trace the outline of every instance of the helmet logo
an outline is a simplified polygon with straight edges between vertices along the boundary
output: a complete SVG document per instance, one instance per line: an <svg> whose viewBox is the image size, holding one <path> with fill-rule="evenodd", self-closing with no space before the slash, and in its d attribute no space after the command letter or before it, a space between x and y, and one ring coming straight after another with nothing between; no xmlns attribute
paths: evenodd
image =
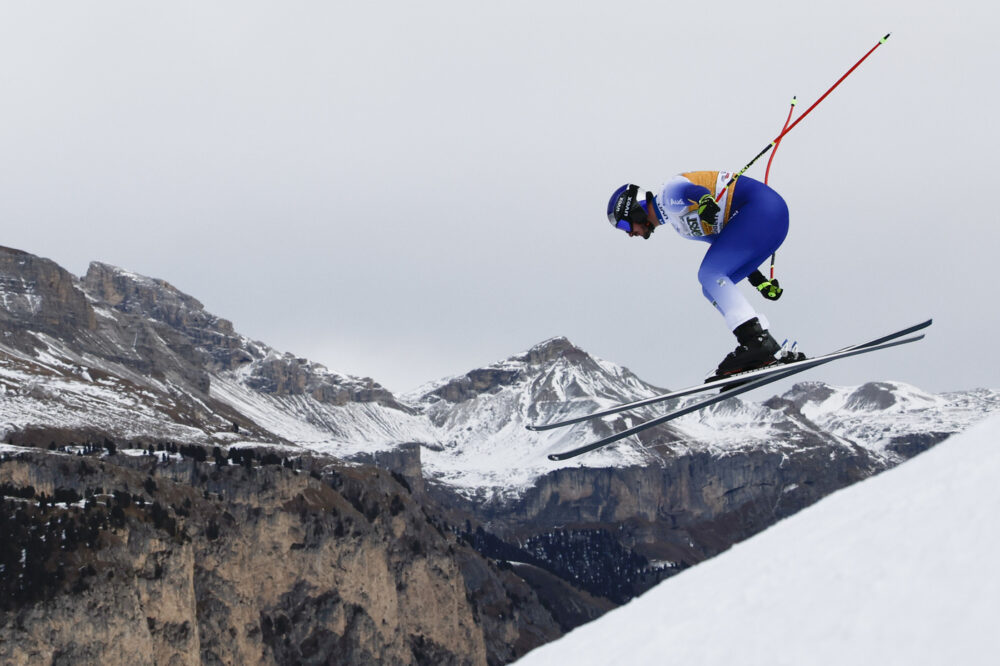
<svg viewBox="0 0 1000 666"><path fill-rule="evenodd" d="M625 219L631 211L636 202L638 191L638 185L629 184L627 190L619 197L615 207L615 216L617 220Z"/></svg>

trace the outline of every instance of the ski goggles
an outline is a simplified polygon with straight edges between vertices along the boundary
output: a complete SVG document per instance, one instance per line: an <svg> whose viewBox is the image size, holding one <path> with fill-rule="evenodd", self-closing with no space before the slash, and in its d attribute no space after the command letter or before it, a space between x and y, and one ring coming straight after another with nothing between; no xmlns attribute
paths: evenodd
<svg viewBox="0 0 1000 666"><path fill-rule="evenodd" d="M633 230L633 226L632 222L627 219L617 221L615 224L616 228L624 231L627 233L631 234Z"/></svg>

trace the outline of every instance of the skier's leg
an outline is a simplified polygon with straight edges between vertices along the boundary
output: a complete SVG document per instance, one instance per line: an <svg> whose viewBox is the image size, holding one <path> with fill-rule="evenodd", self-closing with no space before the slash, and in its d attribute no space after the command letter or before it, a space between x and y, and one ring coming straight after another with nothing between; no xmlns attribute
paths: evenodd
<svg viewBox="0 0 1000 666"><path fill-rule="evenodd" d="M789 217L787 205L782 197L767 185L753 179L743 178L737 183L739 187L734 193L733 213L728 224L721 234L720 238L728 232L735 238L727 239L727 243L734 241L745 244L748 250L749 259L730 273L729 277L737 283L744 279L764 262L768 256L779 248L787 236L789 225Z"/></svg>
<svg viewBox="0 0 1000 666"><path fill-rule="evenodd" d="M706 261L703 261L699 273L699 280L702 284L704 295L723 316L730 330L735 330L740 324L760 316L728 277L724 268L717 267L713 263L708 261L709 257L706 254Z"/></svg>
<svg viewBox="0 0 1000 666"><path fill-rule="evenodd" d="M698 276L706 296L722 313L730 330L735 330L739 325L759 316L734 284L747 276L781 245L788 231L788 210L784 200L773 190L760 182L744 177L739 180L734 190L733 212L726 226L709 248L699 270Z"/></svg>

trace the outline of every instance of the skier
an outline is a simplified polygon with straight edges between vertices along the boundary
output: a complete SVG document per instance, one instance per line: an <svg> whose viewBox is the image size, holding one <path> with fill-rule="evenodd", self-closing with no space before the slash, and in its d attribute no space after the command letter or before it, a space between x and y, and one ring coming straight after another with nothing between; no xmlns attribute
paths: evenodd
<svg viewBox="0 0 1000 666"><path fill-rule="evenodd" d="M659 195L646 191L643 197L639 197L640 187L631 183L616 189L609 201L607 211L611 225L624 231L631 237L649 238L657 227L668 221L682 237L706 242L710 245L697 273L705 296L720 311L739 344L719 365L714 375L709 380L758 368L778 362L775 357L781 348L768 331L766 318L758 314L736 287L737 283L746 278L769 300L777 300L783 291L776 280L767 280L756 268L782 244L787 234L789 221L787 205L779 194L764 183L742 176L716 200L733 174L722 171L697 171L679 174L664 185ZM781 361L799 360L805 356L795 355Z"/></svg>

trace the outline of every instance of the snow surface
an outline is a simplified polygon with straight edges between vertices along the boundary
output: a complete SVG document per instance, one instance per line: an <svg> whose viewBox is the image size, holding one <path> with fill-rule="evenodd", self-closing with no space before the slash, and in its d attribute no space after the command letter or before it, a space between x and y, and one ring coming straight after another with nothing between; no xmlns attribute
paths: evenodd
<svg viewBox="0 0 1000 666"><path fill-rule="evenodd" d="M338 456L350 456L358 453L388 450L402 443L416 441L434 441L431 426L424 417L412 415L374 403L350 403L340 406L326 404L306 395L279 396L253 390L233 376L215 376L210 387L212 397L228 404L270 432L307 449Z"/></svg>
<svg viewBox="0 0 1000 666"><path fill-rule="evenodd" d="M708 666L742 664L1000 664L997 626L1000 621L1000 535L995 526L1000 508L1000 416L995 415L900 466L838 492L727 551L663 583L636 600L528 654L518 664L694 664Z"/></svg>

